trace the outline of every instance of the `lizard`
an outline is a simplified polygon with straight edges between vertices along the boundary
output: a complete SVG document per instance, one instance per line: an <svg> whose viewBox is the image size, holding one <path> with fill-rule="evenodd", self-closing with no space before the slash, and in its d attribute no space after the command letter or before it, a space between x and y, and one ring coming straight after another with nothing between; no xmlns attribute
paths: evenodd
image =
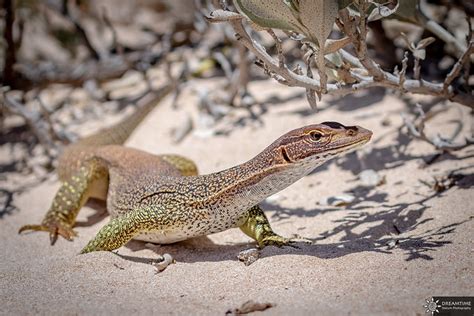
<svg viewBox="0 0 474 316"><path fill-rule="evenodd" d="M336 122L325 122L306 126L290 131L279 138L252 159L229 169L199 176L196 164L189 159L176 155L155 155L139 150L91 138L73 145L66 149L59 160L58 173L62 183L54 198L51 206L40 225L24 225L18 233L29 230L49 232L52 245L61 236L71 241L77 235L73 228L77 214L86 201L91 197L107 201L107 210L111 216L109 221L80 252L111 251L119 248L132 239L162 244L168 244L237 227L257 242L259 247L291 245L295 240L275 234L259 203L297 181L328 160L354 150L371 140L372 132L359 126L345 126Z"/></svg>

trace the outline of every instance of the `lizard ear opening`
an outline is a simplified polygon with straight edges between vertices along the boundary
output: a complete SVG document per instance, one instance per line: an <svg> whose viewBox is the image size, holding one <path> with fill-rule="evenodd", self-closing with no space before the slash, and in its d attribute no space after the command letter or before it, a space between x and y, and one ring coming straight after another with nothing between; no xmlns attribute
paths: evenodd
<svg viewBox="0 0 474 316"><path fill-rule="evenodd" d="M283 158L287 163L291 163L293 162L290 158L285 148L283 146L281 149L281 153Z"/></svg>

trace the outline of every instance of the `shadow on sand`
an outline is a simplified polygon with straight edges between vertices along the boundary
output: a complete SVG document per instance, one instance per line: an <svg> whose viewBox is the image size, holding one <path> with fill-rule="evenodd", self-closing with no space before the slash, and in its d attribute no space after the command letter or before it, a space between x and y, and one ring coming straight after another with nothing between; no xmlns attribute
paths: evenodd
<svg viewBox="0 0 474 316"><path fill-rule="evenodd" d="M296 243L298 248L285 247L281 248L267 247L262 250L262 258L287 254L313 256L324 259L336 258L359 252L372 252L388 254L392 254L394 250L403 250L406 261L419 259L426 260L434 260L429 253L452 242L445 237L455 232L458 227L474 218L473 215L463 221L449 224L442 227L414 234L410 232L433 219L427 218L420 220L425 211L430 207L425 204L429 200L437 198L448 192L440 193L435 192L411 203L401 203L389 204L383 194L374 194L349 206L344 210L337 208L328 208L320 210L286 209L270 204L263 205L263 207L276 212L269 221L277 221L291 216L308 217L314 217L332 211L347 212L346 216L335 221L337 227L320 233L319 237L309 238L314 244ZM201 237L169 245L161 245L155 252L160 253L171 253L177 261L191 263L198 262L235 261L240 251L255 246L255 243L241 243L225 245L214 244L208 237ZM474 184L474 174L469 174L460 179L456 185L457 189L470 189ZM147 248L143 242L133 241L126 246L133 251L138 251ZM120 255L124 259L142 263L150 263L154 259ZM342 235L337 242L324 242L327 238ZM373 208L382 209L374 213L365 212L361 210ZM353 192L363 192L368 189L358 187Z"/></svg>

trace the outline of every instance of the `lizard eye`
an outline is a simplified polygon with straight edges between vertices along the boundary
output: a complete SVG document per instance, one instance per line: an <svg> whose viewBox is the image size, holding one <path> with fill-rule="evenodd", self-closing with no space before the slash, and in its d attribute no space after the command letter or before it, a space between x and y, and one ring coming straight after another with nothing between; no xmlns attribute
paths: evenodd
<svg viewBox="0 0 474 316"><path fill-rule="evenodd" d="M319 141L323 136L320 132L314 131L313 131L309 133L311 140L315 142Z"/></svg>

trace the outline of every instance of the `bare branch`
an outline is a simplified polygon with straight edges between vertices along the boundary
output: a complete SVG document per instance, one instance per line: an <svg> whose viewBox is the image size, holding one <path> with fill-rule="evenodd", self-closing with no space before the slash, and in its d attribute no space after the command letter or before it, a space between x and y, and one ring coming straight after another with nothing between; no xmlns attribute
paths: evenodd
<svg viewBox="0 0 474 316"><path fill-rule="evenodd" d="M472 89L469 87L469 83L470 71L471 63L465 63L464 66L464 84L466 88L467 91L469 91ZM466 18L468 26L468 33L466 37L466 43L471 43L473 39L473 30L471 21L471 17L468 15L466 15Z"/></svg>
<svg viewBox="0 0 474 316"><path fill-rule="evenodd" d="M345 95L361 89L373 87L384 87L410 93L429 95L451 100L474 109L474 98L468 93L461 92L450 85L445 89L443 83L435 83L419 78L419 72L415 72L415 79L406 78L406 70L399 74L392 74L381 69L379 65L368 56L366 40L367 24L363 10L367 6L367 1L360 1L361 18L350 16L347 9L341 10L339 19L335 19L338 26L350 39L356 50L356 56L352 55L343 49L338 50L342 59L353 67L350 71L351 76L358 81L354 83L336 84L327 84L327 93L334 95ZM279 82L288 86L296 86L316 91L321 91L321 84L319 80L303 75L298 71L291 71L285 63L282 67L281 58L275 58L268 54L263 46L251 38L245 29L242 23L243 16L233 12L218 10L213 12L207 19L211 22L229 22L235 32L237 39L260 60L260 66L273 78ZM462 55L467 57L472 53L471 48ZM461 65L466 64L461 61Z"/></svg>
<svg viewBox="0 0 474 316"><path fill-rule="evenodd" d="M5 24L3 34L4 40L7 46L5 53L4 65L3 74L3 85L8 86L14 85L15 75L14 66L16 62L16 45L14 41L13 34L13 26L15 17L14 14L15 14L13 0L3 0L3 8L5 12Z"/></svg>
<svg viewBox="0 0 474 316"><path fill-rule="evenodd" d="M352 41L352 43L356 49L357 57L360 62L375 79L377 81L383 81L385 78L385 73L372 59L367 56L367 45L366 41L367 29L367 23L365 13L367 3L366 0L361 0L359 4L359 11L361 15L359 22L359 31L358 33L354 22L349 14L347 9L340 11L340 16L344 32Z"/></svg>
<svg viewBox="0 0 474 316"><path fill-rule="evenodd" d="M39 93L35 96L36 100L37 100L41 110L42 117L46 120L47 124L46 124L48 129L49 135L52 140L56 140L61 142L64 144L69 144L73 142L73 139L66 133L62 133L58 132L54 126L53 120L52 119L50 115L50 112L44 103Z"/></svg>
<svg viewBox="0 0 474 316"><path fill-rule="evenodd" d="M406 74L408 58L408 52L404 52L404 57L402 61L402 68L399 75L399 82L400 88L404 93L404 86L406 79Z"/></svg>
<svg viewBox="0 0 474 316"><path fill-rule="evenodd" d="M72 22L81 38L94 59L99 60L100 56L96 49L94 47L89 39L87 34L85 30L82 26L79 20L69 6L70 4L72 7L72 3L66 0L63 0L63 11L64 16L70 20Z"/></svg>
<svg viewBox="0 0 474 316"><path fill-rule="evenodd" d="M285 61L282 48L282 42L280 38L276 35L272 29L268 29L267 32L271 35L275 42L275 44L277 51L279 63L279 67L284 69Z"/></svg>
<svg viewBox="0 0 474 316"><path fill-rule="evenodd" d="M124 50L122 46L118 43L118 37L117 32L110 19L107 12L106 8L104 7L102 11L102 18L105 24L110 30L112 34L112 49L115 49L119 55L122 55Z"/></svg>
<svg viewBox="0 0 474 316"><path fill-rule="evenodd" d="M433 20L431 19L425 21L424 26L424 27L446 43L449 44L453 45L455 49L455 56L458 57L462 55L465 50L466 52L466 45L463 43L457 40L456 38L440 25Z"/></svg>
<svg viewBox="0 0 474 316"><path fill-rule="evenodd" d="M452 136L451 139L438 135L435 137L429 137L425 132L425 125L428 121L436 116L441 113L445 112L448 108L441 109L428 114L428 115L423 111L420 104L416 104L416 111L419 116L418 118L413 120L409 118L403 113L402 116L404 122L404 126L407 127L409 134L414 137L421 140L426 142L434 146L437 150L444 151L457 151L469 146L474 145L474 137L466 138L464 143L456 144L452 142Z"/></svg>
<svg viewBox="0 0 474 316"><path fill-rule="evenodd" d="M312 78L313 78L313 74L311 68L311 62L314 58L314 54L311 50L311 48L310 47L308 51L305 55L306 69L306 73L307 77ZM310 105L312 109L317 110L316 91L311 89L306 89L306 94L308 102Z"/></svg>
<svg viewBox="0 0 474 316"><path fill-rule="evenodd" d="M28 111L25 106L18 101L10 97L6 91L2 91L1 100L5 107L10 113L18 115L22 117L30 128L39 141L46 149L51 156L55 154L52 153L57 153L58 147L52 138L49 132L52 129L46 125L40 114L36 112Z"/></svg>
<svg viewBox="0 0 474 316"><path fill-rule="evenodd" d="M415 56L414 61L414 68L413 66L414 78L416 80L420 80L421 74L421 67L420 60L419 58Z"/></svg>
<svg viewBox="0 0 474 316"><path fill-rule="evenodd" d="M459 76L460 73L466 63L470 62L470 56L474 51L474 42L472 41L471 40L467 49L461 56L451 70L447 76L443 84L443 90L446 94L448 89L448 88L454 79Z"/></svg>

